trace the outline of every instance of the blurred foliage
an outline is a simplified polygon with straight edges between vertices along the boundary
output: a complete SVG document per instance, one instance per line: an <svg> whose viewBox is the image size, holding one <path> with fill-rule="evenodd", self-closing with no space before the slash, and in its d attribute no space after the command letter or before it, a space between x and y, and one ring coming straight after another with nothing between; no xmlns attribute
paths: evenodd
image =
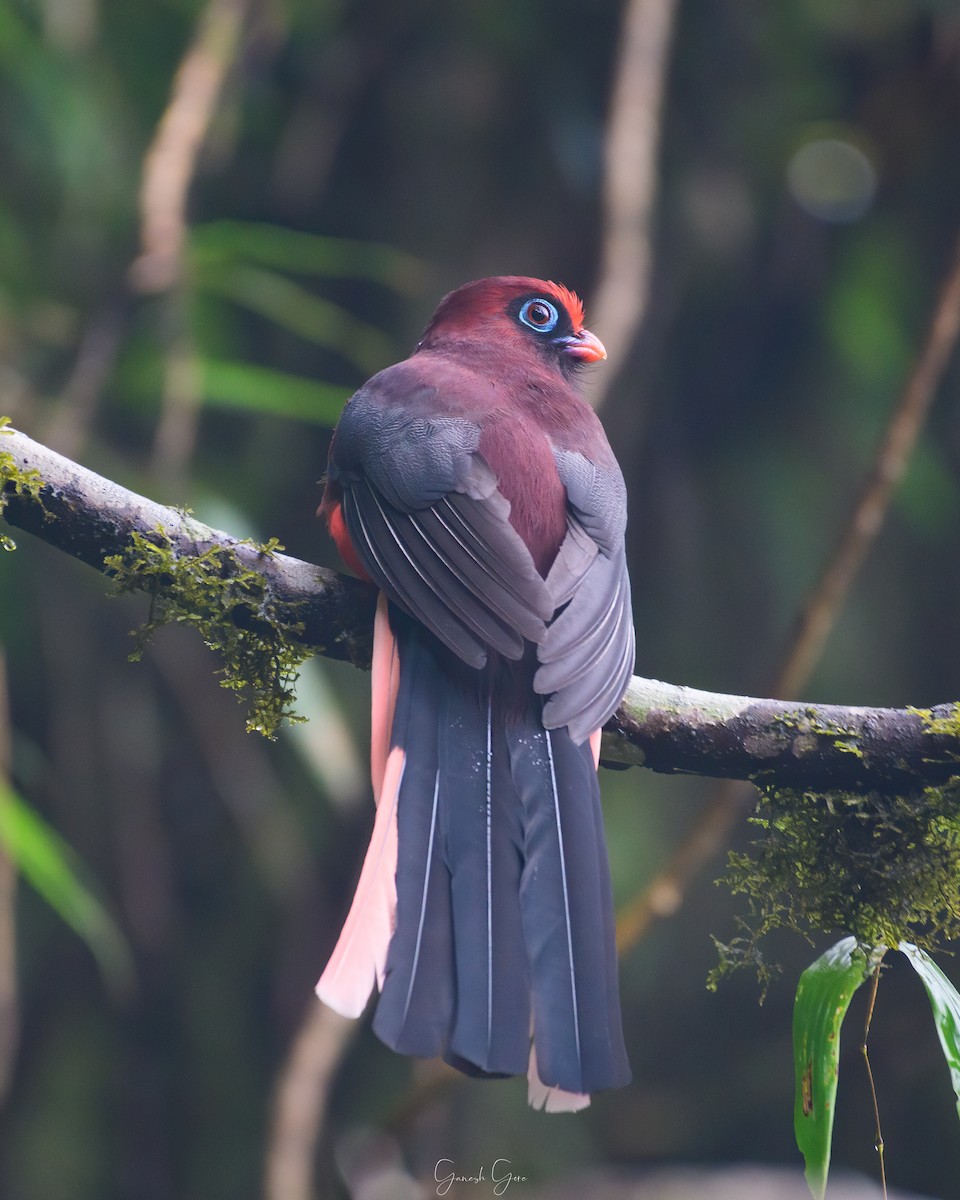
<svg viewBox="0 0 960 1200"><path fill-rule="evenodd" d="M26 880L87 943L96 959L107 985L120 995L132 986L133 966L130 949L123 934L93 889L84 879L85 870L65 843L17 794L5 787L0 787L0 844L11 857Z"/></svg>
<svg viewBox="0 0 960 1200"><path fill-rule="evenodd" d="M184 280L172 295L137 295L128 279L137 248L141 164L202 7L198 0L0 0L0 410L32 435L163 501L238 514L237 536L278 537L294 555L333 565L333 552L314 520L331 421L365 375L407 353L441 293L471 277L510 271L560 279L590 297L597 255L602 140L621 4L390 1L260 0L218 106L191 188ZM665 104L651 312L638 346L603 413L631 492L630 543L641 673L735 693L763 688L800 600L832 543L919 343L956 235L960 198L960 12L934 0L805 0L791 5L710 0L680 7ZM214 679L215 662L190 630L161 629L137 666L126 663L130 630L146 618L143 599L106 604L102 579L24 537L16 554L0 556L0 628L10 664L14 787L90 867L133 950L137 988L111 997L81 942L24 886L18 899L21 1040L0 1125L0 1195L11 1200L233 1200L259 1191L272 1085L339 927L370 822L363 767L367 679L345 667L322 663L323 716L298 737L260 744ZM757 1011L755 990L738 978L707 994L712 934L728 937L735 907L704 878L676 917L657 926L623 966L624 1005L635 1085L596 1102L575 1124L527 1112L521 1083L465 1083L436 1099L402 1128L406 1164L428 1180L440 1156L467 1165L504 1156L535 1181L590 1163L796 1158L790 1126L790 984L810 955L802 943L777 946L786 976ZM813 700L927 705L957 696L960 486L959 370L953 365L890 521L853 593L809 694ZM891 1177L905 1189L958 1198L960 1146L943 1093L942 1067L925 1000L885 978L872 1039ZM604 776L616 896L629 897L697 817L706 785L630 772ZM337 1082L319 1171L325 1194L341 1195L332 1152L344 1130L385 1120L402 1104L413 1070L364 1031ZM852 1083L834 1132L834 1161L873 1169L872 1114ZM844 187L817 174L833 156L799 151L841 144ZM161 434L184 411L190 416L173 470Z"/></svg>

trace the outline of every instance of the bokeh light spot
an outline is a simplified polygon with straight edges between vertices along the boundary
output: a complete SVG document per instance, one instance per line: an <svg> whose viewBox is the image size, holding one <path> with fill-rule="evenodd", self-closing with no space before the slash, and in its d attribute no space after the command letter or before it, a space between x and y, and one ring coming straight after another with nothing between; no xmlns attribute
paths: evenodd
<svg viewBox="0 0 960 1200"><path fill-rule="evenodd" d="M827 222L843 223L857 221L870 209L876 190L876 172L867 155L850 141L837 137L822 137L808 142L795 152L787 167L787 180L790 191L797 203L813 217Z"/></svg>

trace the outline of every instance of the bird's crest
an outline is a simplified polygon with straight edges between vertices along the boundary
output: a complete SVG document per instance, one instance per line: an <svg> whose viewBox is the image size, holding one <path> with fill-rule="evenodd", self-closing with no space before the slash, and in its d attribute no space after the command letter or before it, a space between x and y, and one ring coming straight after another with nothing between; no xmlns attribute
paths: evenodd
<svg viewBox="0 0 960 1200"><path fill-rule="evenodd" d="M553 295L563 304L570 317L574 332L578 332L583 328L585 319L583 303L578 295L563 285L550 281L545 281L548 289L552 291Z"/></svg>

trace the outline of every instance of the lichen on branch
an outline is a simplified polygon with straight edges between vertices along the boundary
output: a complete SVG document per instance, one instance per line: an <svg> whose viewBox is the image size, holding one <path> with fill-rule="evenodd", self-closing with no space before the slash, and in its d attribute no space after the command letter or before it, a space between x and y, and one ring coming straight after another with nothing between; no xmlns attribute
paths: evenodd
<svg viewBox="0 0 960 1200"><path fill-rule="evenodd" d="M183 624L198 630L206 645L221 656L220 685L235 693L248 709L247 728L272 738L282 723L303 721L294 711L294 689L299 667L312 652L299 639L303 629L284 620L271 598L267 580L262 572L242 561L235 546L216 544L182 555L165 529L146 534L134 531L125 550L104 560L104 569L113 577L116 594L146 591L151 598L148 621L135 632L136 646L130 658L138 659L145 645L157 629L168 624ZM265 560L283 548L273 539L263 544L237 543L253 549L257 557Z"/></svg>

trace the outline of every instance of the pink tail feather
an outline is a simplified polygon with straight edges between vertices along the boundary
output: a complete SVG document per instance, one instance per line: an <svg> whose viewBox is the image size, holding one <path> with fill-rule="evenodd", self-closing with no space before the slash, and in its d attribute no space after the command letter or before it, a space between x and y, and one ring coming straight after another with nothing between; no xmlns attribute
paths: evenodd
<svg viewBox="0 0 960 1200"><path fill-rule="evenodd" d="M358 1017L363 1011L375 984L382 987L388 946L395 927L396 905L397 823L396 807L406 757L400 747L388 750L399 679L399 666L396 643L389 625L385 597L381 594L375 621L372 672L372 711L371 770L377 809L374 827L352 904L335 948L315 990L320 1000L345 1017Z"/></svg>
<svg viewBox="0 0 960 1200"><path fill-rule="evenodd" d="M598 729L589 736L589 741L594 761L595 768L599 770L599 762L601 749L602 729Z"/></svg>
<svg viewBox="0 0 960 1200"><path fill-rule="evenodd" d="M375 800L379 806L382 792L399 684L399 658L396 641L389 624L386 595L380 592L375 616L371 678L371 775Z"/></svg>

